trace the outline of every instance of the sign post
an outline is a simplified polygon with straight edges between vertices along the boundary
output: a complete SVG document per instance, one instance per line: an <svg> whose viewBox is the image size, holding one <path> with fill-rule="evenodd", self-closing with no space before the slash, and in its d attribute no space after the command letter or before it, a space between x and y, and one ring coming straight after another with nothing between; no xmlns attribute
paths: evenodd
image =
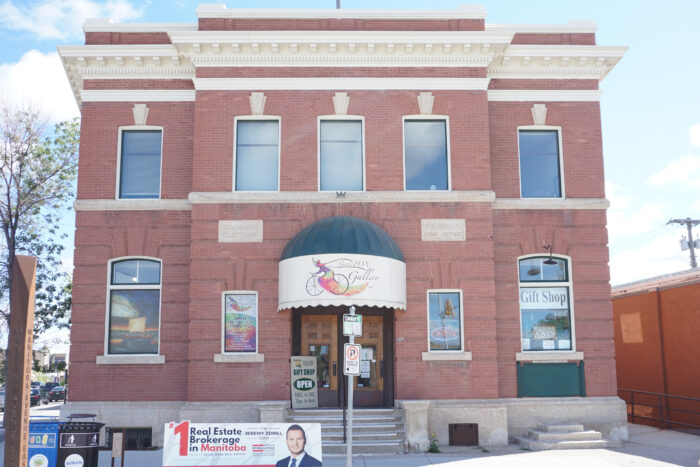
<svg viewBox="0 0 700 467"><path fill-rule="evenodd" d="M4 419L6 434L4 452L4 466L27 466L28 462L31 370L33 354L32 350L35 297L36 269L37 261L35 257L15 255L11 293L11 318L8 341L7 376Z"/></svg>
<svg viewBox="0 0 700 467"><path fill-rule="evenodd" d="M346 463L346 467L352 467L352 447L353 433L352 429L353 425L353 415L354 376L359 376L361 372L360 364L361 346L354 343L354 337L362 335L362 319L361 315L355 315L355 306L350 306L350 315L344 315L344 335L349 336L349 343L345 345L344 372L348 377L348 406L347 429L348 434L347 438Z"/></svg>

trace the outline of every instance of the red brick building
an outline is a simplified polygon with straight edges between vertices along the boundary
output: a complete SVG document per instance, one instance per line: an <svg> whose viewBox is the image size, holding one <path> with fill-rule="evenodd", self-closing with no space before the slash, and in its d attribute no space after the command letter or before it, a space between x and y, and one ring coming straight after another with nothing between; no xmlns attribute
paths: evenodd
<svg viewBox="0 0 700 467"><path fill-rule="evenodd" d="M95 412L110 427L150 427L160 445L164 423L172 420L281 421L290 403L290 356L316 355L320 405L341 407L347 390L342 371L341 315L353 304L365 318L363 373L356 381L356 406L399 407L406 416L407 441L413 448L426 449L430 432L446 445L448 423L478 423L481 445L503 444L540 423L577 421L615 438L626 438L624 404L617 398L609 276L601 132L599 83L621 58L626 48L595 45L595 24L579 21L561 25L491 25L480 6L447 11L337 10L242 10L203 4L196 24L117 24L97 20L85 24L85 45L59 48L82 113L76 229L70 396L64 412Z"/></svg>

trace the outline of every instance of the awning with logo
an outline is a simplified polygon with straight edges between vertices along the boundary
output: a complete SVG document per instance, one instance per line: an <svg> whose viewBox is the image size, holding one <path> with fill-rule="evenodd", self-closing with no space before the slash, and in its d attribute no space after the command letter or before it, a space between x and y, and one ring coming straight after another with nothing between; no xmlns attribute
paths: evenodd
<svg viewBox="0 0 700 467"><path fill-rule="evenodd" d="M303 229L289 241L282 254L279 267L279 293L278 310L305 307L342 305L347 306L369 306L406 309L406 265L402 253L392 238L380 227L364 219L347 216L333 216L316 221Z"/></svg>

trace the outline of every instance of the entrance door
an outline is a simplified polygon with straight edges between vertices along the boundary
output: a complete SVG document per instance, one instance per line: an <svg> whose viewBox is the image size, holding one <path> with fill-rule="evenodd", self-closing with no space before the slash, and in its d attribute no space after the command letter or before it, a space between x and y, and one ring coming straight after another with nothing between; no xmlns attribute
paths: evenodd
<svg viewBox="0 0 700 467"><path fill-rule="evenodd" d="M301 315L301 356L315 356L317 360L317 382L319 407L337 406L339 398L338 363L338 320L336 315Z"/></svg>
<svg viewBox="0 0 700 467"><path fill-rule="evenodd" d="M361 406L383 406L384 378L384 341L382 316L363 316L363 337L355 337L355 343L362 346L361 359L361 376L354 378L354 405Z"/></svg>
<svg viewBox="0 0 700 467"><path fill-rule="evenodd" d="M326 307L313 310L293 311L293 355L312 356L317 358L319 407L341 407L346 405L347 397L347 377L343 373L344 344L348 342L348 338L342 335L342 314L346 311L340 311L335 307ZM393 406L393 379L392 375L393 361L393 314L391 310L363 309L357 312L363 316L363 337L355 337L355 343L362 345L361 364L362 375L354 378L354 407L367 407Z"/></svg>

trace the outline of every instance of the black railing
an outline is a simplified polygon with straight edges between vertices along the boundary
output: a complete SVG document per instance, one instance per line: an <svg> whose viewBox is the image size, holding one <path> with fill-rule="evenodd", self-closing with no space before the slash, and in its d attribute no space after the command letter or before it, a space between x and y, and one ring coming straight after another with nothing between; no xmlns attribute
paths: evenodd
<svg viewBox="0 0 700 467"><path fill-rule="evenodd" d="M618 388L618 396L627 403L628 422L635 423L639 420L655 422L658 427L662 429L671 428L700 429L700 399L653 392L625 389ZM629 397L622 397L626 393Z"/></svg>

